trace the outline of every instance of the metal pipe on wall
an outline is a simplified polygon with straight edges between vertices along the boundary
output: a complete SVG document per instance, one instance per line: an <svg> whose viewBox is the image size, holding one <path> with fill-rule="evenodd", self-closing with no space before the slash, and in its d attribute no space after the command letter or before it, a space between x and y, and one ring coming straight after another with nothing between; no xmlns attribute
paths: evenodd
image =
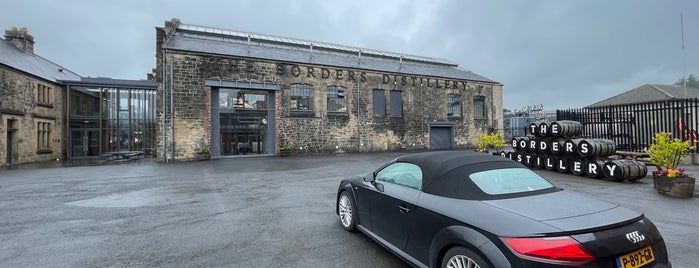
<svg viewBox="0 0 699 268"><path fill-rule="evenodd" d="M167 106L165 102L166 98L166 67L165 69L166 63L166 50L162 48L161 52L162 70L162 77L161 75L162 83L162 104L163 108L162 113L162 124L163 142L162 151L163 159L163 163L167 163L167 153L166 149L167 144L166 125L166 106Z"/></svg>
<svg viewBox="0 0 699 268"><path fill-rule="evenodd" d="M173 74L174 68L173 63L174 59L172 58L171 57L170 66L170 121L171 133L170 131L171 137L171 162L174 162L175 158L175 149L174 128L174 96L173 98L174 92L174 78Z"/></svg>
<svg viewBox="0 0 699 268"><path fill-rule="evenodd" d="M358 152L361 152L361 129L360 108L360 81L362 76L360 71L361 67L361 50L359 50L358 53L357 75L356 83L357 95L356 101L357 105L357 133L358 137L357 142L358 148Z"/></svg>

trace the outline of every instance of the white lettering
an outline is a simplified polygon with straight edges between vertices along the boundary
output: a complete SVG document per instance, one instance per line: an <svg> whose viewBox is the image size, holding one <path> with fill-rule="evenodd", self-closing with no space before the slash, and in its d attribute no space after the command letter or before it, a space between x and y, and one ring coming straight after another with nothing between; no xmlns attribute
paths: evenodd
<svg viewBox="0 0 699 268"><path fill-rule="evenodd" d="M577 172L582 172L582 171L581 167L582 163L578 161L574 161L573 164L573 170Z"/></svg>
<svg viewBox="0 0 699 268"><path fill-rule="evenodd" d="M541 141L540 144L541 145L539 147L540 151L545 152L547 149L547 143L545 141Z"/></svg>
<svg viewBox="0 0 699 268"><path fill-rule="evenodd" d="M560 144L556 141L555 140L552 144L552 151L555 152L559 152L560 150Z"/></svg>
<svg viewBox="0 0 699 268"><path fill-rule="evenodd" d="M557 124L552 124L551 127L551 133L556 134L556 135L559 134L560 130L559 129L559 125Z"/></svg>
<svg viewBox="0 0 699 268"><path fill-rule="evenodd" d="M568 169L567 168L564 162L566 162L562 159L561 159L557 162L559 162L558 170L560 171L564 171Z"/></svg>
<svg viewBox="0 0 699 268"><path fill-rule="evenodd" d="M614 173L616 169L617 166L615 165L605 165L605 166L609 172L610 177L614 177L615 176Z"/></svg>
<svg viewBox="0 0 699 268"><path fill-rule="evenodd" d="M588 145L587 143L583 143L581 144L579 149L582 154L587 154L588 152Z"/></svg>
<svg viewBox="0 0 699 268"><path fill-rule="evenodd" d="M573 153L571 152L575 152L573 150L573 144L572 142L568 142L564 145L566 145L566 152Z"/></svg>
<svg viewBox="0 0 699 268"><path fill-rule="evenodd" d="M517 155L517 162L520 162L521 164L522 160L522 155Z"/></svg>
<svg viewBox="0 0 699 268"><path fill-rule="evenodd" d="M519 149L520 147L520 149L524 149L527 148L527 141L525 140L521 140L520 143Z"/></svg>
<svg viewBox="0 0 699 268"><path fill-rule="evenodd" d="M598 174L597 171L598 165L593 163L589 163L588 165L588 169L587 173L590 174Z"/></svg>
<svg viewBox="0 0 699 268"><path fill-rule="evenodd" d="M532 150L535 150L536 148L536 141L534 140L530 140L529 144L529 148Z"/></svg>

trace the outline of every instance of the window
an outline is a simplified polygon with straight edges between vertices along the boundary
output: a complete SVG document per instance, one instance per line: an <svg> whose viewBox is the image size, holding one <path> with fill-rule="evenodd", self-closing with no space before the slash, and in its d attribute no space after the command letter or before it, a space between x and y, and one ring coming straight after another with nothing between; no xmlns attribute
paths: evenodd
<svg viewBox="0 0 699 268"><path fill-rule="evenodd" d="M481 119L486 118L485 100L485 96L475 96L473 100L474 104L474 118Z"/></svg>
<svg viewBox="0 0 699 268"><path fill-rule="evenodd" d="M420 190L422 185L422 173L420 168L414 164L398 162L390 165L378 172L376 176L376 180L391 183L397 184L415 189Z"/></svg>
<svg viewBox="0 0 699 268"><path fill-rule="evenodd" d="M291 84L291 93L290 106L291 114L297 116L313 116L313 86L306 84Z"/></svg>
<svg viewBox="0 0 699 268"><path fill-rule="evenodd" d="M337 86L328 86L327 89L327 112L336 114L341 113L347 113L346 102L345 94L346 94L345 88Z"/></svg>
<svg viewBox="0 0 699 268"><path fill-rule="evenodd" d="M402 92L397 90L391 90L390 93L390 105L389 114L392 116L397 117L401 117L402 115L403 104L402 103Z"/></svg>
<svg viewBox="0 0 699 268"><path fill-rule="evenodd" d="M461 117L461 95L457 94L448 94L447 97L447 113L448 117Z"/></svg>
<svg viewBox="0 0 699 268"><path fill-rule="evenodd" d="M37 84L37 88L36 99L37 103L44 104L52 104L51 97L51 87L41 84Z"/></svg>
<svg viewBox="0 0 699 268"><path fill-rule="evenodd" d="M372 92L372 101L373 115L376 116L385 116L386 114L385 101L385 97L384 90L382 89L373 89Z"/></svg>
<svg viewBox="0 0 699 268"><path fill-rule="evenodd" d="M552 184L537 174L530 170L525 168L507 168L503 169L497 169L484 171L473 173L468 177L485 193L491 195L495 195L517 193L549 189L554 187Z"/></svg>
<svg viewBox="0 0 699 268"><path fill-rule="evenodd" d="M51 123L43 122L38 122L37 125L37 149L40 151L50 151L50 141L51 127Z"/></svg>

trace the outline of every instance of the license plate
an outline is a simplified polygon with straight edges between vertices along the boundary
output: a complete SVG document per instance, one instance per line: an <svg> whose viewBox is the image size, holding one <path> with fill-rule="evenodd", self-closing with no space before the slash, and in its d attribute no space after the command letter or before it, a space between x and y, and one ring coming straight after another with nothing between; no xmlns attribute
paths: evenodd
<svg viewBox="0 0 699 268"><path fill-rule="evenodd" d="M654 261L655 257L651 246L647 246L616 258L617 268L635 268L644 266Z"/></svg>

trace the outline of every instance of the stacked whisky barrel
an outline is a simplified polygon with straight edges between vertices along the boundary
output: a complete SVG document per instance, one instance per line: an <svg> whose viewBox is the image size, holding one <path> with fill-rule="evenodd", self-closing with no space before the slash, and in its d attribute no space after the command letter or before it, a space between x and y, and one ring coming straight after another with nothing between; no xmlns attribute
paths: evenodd
<svg viewBox="0 0 699 268"><path fill-rule="evenodd" d="M512 149L499 151L501 156L517 161L533 169L543 169L593 178L603 178L614 181L636 181L646 176L648 170L644 163L632 160L622 159L610 159L609 157L616 153L616 145L613 140L579 138L583 128L582 123L575 121L561 120L552 122L535 122L528 126L529 136L516 137L512 139L511 144Z"/></svg>

